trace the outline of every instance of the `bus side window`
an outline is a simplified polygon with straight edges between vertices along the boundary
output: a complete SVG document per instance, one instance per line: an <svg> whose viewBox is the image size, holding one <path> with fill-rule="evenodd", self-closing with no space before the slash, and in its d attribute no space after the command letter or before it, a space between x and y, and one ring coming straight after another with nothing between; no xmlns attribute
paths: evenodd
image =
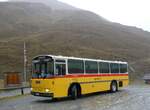
<svg viewBox="0 0 150 110"><path fill-rule="evenodd" d="M120 73L126 73L127 71L127 67L128 69L127 64L120 64Z"/></svg>
<svg viewBox="0 0 150 110"><path fill-rule="evenodd" d="M119 64L117 63L112 63L110 64L111 72L111 73L115 73L113 74L119 73Z"/></svg>
<svg viewBox="0 0 150 110"><path fill-rule="evenodd" d="M84 64L83 60L75 60L69 59L68 62L68 73L71 74L84 74Z"/></svg>
<svg viewBox="0 0 150 110"><path fill-rule="evenodd" d="M59 71L58 65L56 65L55 74L58 75Z"/></svg>
<svg viewBox="0 0 150 110"><path fill-rule="evenodd" d="M110 72L109 67L109 63L105 62L99 62L99 72L102 73L109 73Z"/></svg>
<svg viewBox="0 0 150 110"><path fill-rule="evenodd" d="M85 69L87 74L88 74L95 73L93 74L98 73L98 63L94 61L85 61Z"/></svg>
<svg viewBox="0 0 150 110"><path fill-rule="evenodd" d="M55 71L56 73L54 74L59 75L65 75L66 71L66 69L65 64L56 64L56 68Z"/></svg>

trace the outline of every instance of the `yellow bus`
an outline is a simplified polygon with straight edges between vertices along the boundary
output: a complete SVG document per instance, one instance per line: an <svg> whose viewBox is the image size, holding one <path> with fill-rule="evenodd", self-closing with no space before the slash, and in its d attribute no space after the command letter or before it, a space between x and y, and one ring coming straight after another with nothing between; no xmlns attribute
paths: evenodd
<svg viewBox="0 0 150 110"><path fill-rule="evenodd" d="M120 88L127 86L129 82L128 73L128 64L127 62L117 61L111 61L96 59L79 58L73 57L58 56L52 55L40 55L33 58L32 65L32 70L33 70L31 82L31 94L35 96L49 97L54 98L68 97L72 97L74 99L80 97L80 96L85 94L103 91L107 91L109 90L112 92L116 92Z"/></svg>

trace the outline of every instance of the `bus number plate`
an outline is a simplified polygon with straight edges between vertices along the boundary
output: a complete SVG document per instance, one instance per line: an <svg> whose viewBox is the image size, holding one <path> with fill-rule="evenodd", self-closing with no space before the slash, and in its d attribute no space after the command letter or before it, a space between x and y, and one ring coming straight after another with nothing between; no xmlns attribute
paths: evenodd
<svg viewBox="0 0 150 110"><path fill-rule="evenodd" d="M40 84L40 81L36 81L36 84Z"/></svg>
<svg viewBox="0 0 150 110"><path fill-rule="evenodd" d="M37 96L39 96L39 93L36 93Z"/></svg>

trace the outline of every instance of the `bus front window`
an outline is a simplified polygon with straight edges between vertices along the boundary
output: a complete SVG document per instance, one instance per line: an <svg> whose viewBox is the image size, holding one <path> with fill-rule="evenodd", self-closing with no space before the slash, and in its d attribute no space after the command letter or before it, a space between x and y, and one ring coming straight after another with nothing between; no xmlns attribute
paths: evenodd
<svg viewBox="0 0 150 110"><path fill-rule="evenodd" d="M54 72L53 71L54 65L53 67L53 62L47 61L49 62L39 62L33 63L33 73L32 77L35 78L45 78L53 76Z"/></svg>

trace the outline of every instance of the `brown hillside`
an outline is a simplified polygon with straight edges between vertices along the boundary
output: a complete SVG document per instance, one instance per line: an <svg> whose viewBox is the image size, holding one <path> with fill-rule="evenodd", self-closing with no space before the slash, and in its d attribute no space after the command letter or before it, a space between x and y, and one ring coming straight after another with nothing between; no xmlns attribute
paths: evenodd
<svg viewBox="0 0 150 110"><path fill-rule="evenodd" d="M149 62L150 52L150 33L134 27L130 27L110 22L99 16L91 12L80 10L53 10L49 7L39 3L12 2L6 3L0 3L0 25L4 28L0 28L0 72L11 71L23 71L23 43L25 40L27 44L28 60L29 65L30 67L31 58L36 55L41 54L49 54L62 55L82 57L96 58L112 60L117 60L128 61L131 68L133 68L130 74L132 78L138 78L142 76L144 72L150 71L149 67L150 61Z"/></svg>

